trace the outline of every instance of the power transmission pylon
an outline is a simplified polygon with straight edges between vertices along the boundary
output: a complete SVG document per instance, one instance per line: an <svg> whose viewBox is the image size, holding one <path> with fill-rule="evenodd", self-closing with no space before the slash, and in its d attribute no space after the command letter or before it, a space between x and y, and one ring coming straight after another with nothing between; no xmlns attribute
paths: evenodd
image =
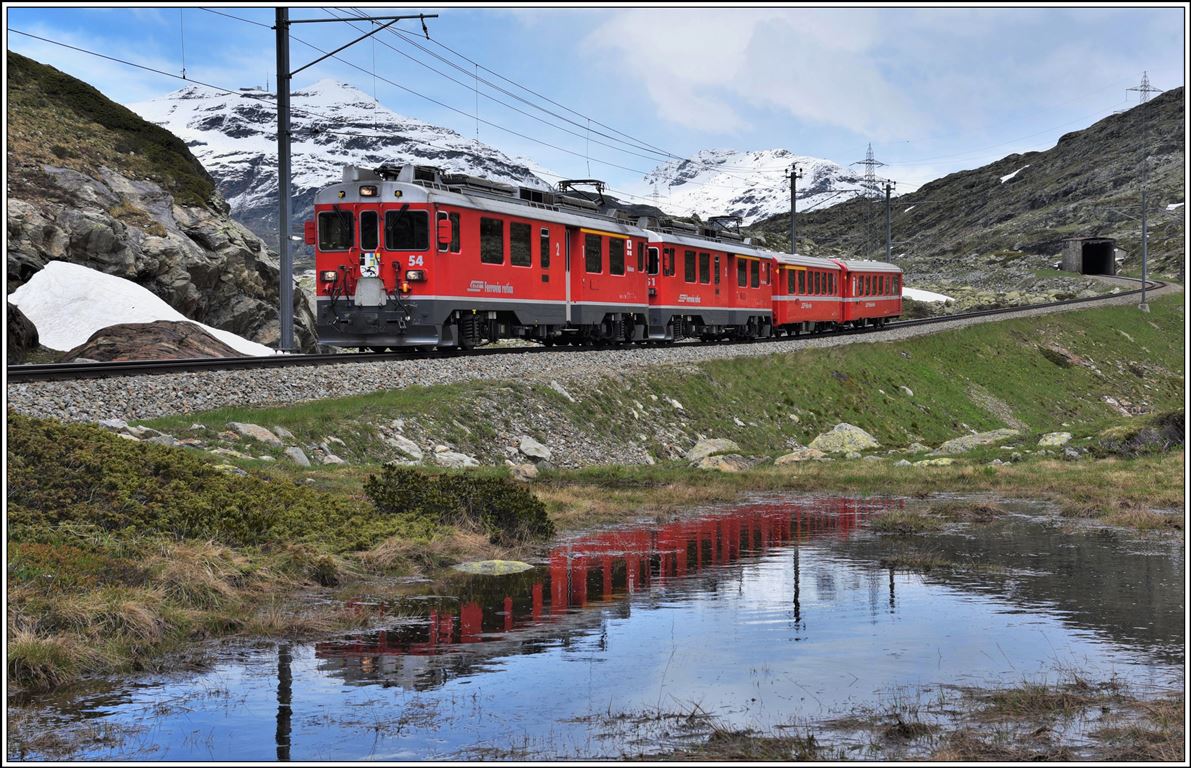
<svg viewBox="0 0 1191 768"><path fill-rule="evenodd" d="M1141 159L1141 213L1142 277L1141 300L1139 307L1144 313L1149 311L1148 304L1146 300L1146 290L1148 278L1148 247L1147 200L1148 188L1149 116L1147 112L1141 116L1143 127L1143 133ZM1139 86L1128 88L1127 92L1134 91L1138 93L1140 106L1144 106L1148 101L1150 94L1163 91L1152 86L1148 79L1148 72L1143 71L1143 76Z"/></svg>
<svg viewBox="0 0 1191 768"><path fill-rule="evenodd" d="M878 210L874 204L882 195L880 182L875 172L876 167L886 166L886 164L876 159L870 142L867 148L866 156L864 160L851 163L851 165L863 165L865 169L865 175L862 184L863 196L870 201L870 219L869 226L871 239L875 248L879 250L879 239L877 218Z"/></svg>

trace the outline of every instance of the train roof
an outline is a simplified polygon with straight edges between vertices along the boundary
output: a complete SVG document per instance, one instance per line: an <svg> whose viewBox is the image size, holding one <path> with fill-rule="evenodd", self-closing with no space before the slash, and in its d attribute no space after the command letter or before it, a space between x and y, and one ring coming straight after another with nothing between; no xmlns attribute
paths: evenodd
<svg viewBox="0 0 1191 768"><path fill-rule="evenodd" d="M840 265L834 261L826 259L795 254L783 254L775 254L777 262L781 265L813 267L811 268L834 270L841 270Z"/></svg>
<svg viewBox="0 0 1191 768"><path fill-rule="evenodd" d="M661 232L650 229L645 229L650 242L661 242L706 249L712 248L723 251L765 259L776 259L780 254L735 239L716 239L693 235L687 235L670 232Z"/></svg>
<svg viewBox="0 0 1191 768"><path fill-rule="evenodd" d="M315 205L369 202L438 203L580 227L590 228L630 237L645 237L645 230L623 219L600 213L592 203L583 199L538 189L517 187L468 176L444 174L436 168L408 166L384 173L346 165L343 182L319 189L315 197ZM376 186L376 195L361 196L360 186Z"/></svg>
<svg viewBox="0 0 1191 768"><path fill-rule="evenodd" d="M867 260L839 260L849 271L887 272L896 273L901 273L904 271L899 267L890 263Z"/></svg>

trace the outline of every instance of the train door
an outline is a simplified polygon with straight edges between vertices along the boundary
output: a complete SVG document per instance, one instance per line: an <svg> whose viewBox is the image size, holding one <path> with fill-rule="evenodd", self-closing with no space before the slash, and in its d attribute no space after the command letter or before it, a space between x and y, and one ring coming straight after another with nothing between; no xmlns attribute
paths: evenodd
<svg viewBox="0 0 1191 768"><path fill-rule="evenodd" d="M717 298L717 308L720 304L718 298L720 295L721 271L721 255L717 252L714 256L714 276L713 280L715 288L715 295Z"/></svg>
<svg viewBox="0 0 1191 768"><path fill-rule="evenodd" d="M564 243L565 295L565 319L569 324L572 319L572 243L578 234L578 228L569 225L565 230Z"/></svg>

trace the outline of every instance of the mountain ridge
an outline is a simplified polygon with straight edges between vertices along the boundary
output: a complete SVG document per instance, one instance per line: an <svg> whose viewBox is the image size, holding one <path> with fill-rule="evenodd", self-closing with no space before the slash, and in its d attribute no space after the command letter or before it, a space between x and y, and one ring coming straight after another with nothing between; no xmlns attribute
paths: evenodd
<svg viewBox="0 0 1191 768"><path fill-rule="evenodd" d="M331 77L295 90L291 97L293 142L292 175L292 219L296 228L312 214L315 191L339 180L344 164L374 167L385 162L437 165L451 172L473 174L512 184L547 187L525 164L492 147L448 129L399 114L380 105L362 90ZM266 242L275 243L277 223L276 107L273 94L252 87L237 95L194 84L154 99L127 105L141 116L181 137L215 180L219 192L227 198L233 215Z"/></svg>

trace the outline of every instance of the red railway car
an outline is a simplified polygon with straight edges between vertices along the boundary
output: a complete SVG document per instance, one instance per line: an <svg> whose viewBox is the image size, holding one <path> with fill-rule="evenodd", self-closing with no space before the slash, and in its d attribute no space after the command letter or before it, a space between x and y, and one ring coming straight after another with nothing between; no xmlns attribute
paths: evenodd
<svg viewBox="0 0 1191 768"><path fill-rule="evenodd" d="M510 186L464 175L448 175L433 167L407 165L370 170L346 166L342 181L316 193L314 220L306 222L306 241L315 246L317 330L321 344L376 349L396 347L470 347L510 337L545 343L595 344L700 339L757 339L780 333L792 335L845 326L880 326L901 313L901 269L881 262L828 260L780 254L758 247L730 229L649 218L626 220L624 213L601 207L591 200L560 191Z"/></svg>
<svg viewBox="0 0 1191 768"><path fill-rule="evenodd" d="M843 288L842 297L843 313L842 322L853 327L883 327L889 319L899 317L902 311L902 270L896 266L888 263L872 261L835 261L843 270L842 280Z"/></svg>
<svg viewBox="0 0 1191 768"><path fill-rule="evenodd" d="M787 335L795 335L820 329L836 327L843 320L842 279L843 268L835 261L797 255L783 254L777 257L777 278L774 282L772 296L774 329Z"/></svg>
<svg viewBox="0 0 1191 768"><path fill-rule="evenodd" d="M319 191L315 199L315 219L306 225L306 241L315 245L317 329L321 343L345 347L470 346L503 338L526 338L546 343L619 342L645 338L648 302L644 264L646 235L643 229L598 213L595 205L584 199L536 189L517 188L472 177L445 175L433 167L407 166L369 170L348 166L342 182Z"/></svg>
<svg viewBox="0 0 1191 768"><path fill-rule="evenodd" d="M671 341L686 337L709 339L742 338L764 338L771 334L773 309L771 299L774 254L751 245L735 233L668 222L669 226L661 226L655 221L641 221L648 229L649 339Z"/></svg>

